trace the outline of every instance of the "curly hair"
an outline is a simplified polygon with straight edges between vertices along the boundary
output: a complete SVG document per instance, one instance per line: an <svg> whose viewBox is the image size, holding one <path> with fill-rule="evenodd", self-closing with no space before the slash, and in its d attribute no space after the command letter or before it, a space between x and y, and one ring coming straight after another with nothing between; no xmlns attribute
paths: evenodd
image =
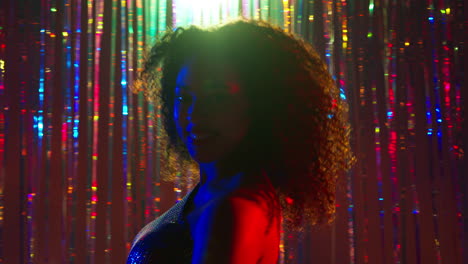
<svg viewBox="0 0 468 264"><path fill-rule="evenodd" d="M195 55L207 61L225 60L239 73L241 85L245 88L247 96L253 103L248 111L254 121L249 129L251 151L246 158L253 164L266 167L273 172L268 175L275 188L280 201L286 227L299 231L305 222L312 225L331 222L334 218L335 210L335 190L338 176L350 169L355 161L349 142L350 128L348 121L348 104L340 98L340 93L321 58L309 43L266 22L242 19L238 19L222 25L205 29L194 26L180 27L163 35L150 50L144 59L143 67L138 78L133 85L135 91L143 91L148 99L160 108L162 128L158 137L161 162L161 175L164 180L174 180L182 171L195 179L199 173L196 162L192 160L185 145L177 135L173 116L176 76L182 65L189 58Z"/></svg>

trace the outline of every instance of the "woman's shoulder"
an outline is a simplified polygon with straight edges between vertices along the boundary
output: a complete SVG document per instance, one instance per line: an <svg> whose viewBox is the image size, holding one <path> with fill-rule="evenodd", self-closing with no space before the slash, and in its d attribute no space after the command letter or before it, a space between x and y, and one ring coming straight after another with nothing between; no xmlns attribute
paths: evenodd
<svg viewBox="0 0 468 264"><path fill-rule="evenodd" d="M264 206L271 203L276 197L276 193L274 189L268 183L260 181L247 181L241 185L228 195L226 197L226 201L244 200L248 200L257 204L261 206Z"/></svg>
<svg viewBox="0 0 468 264"><path fill-rule="evenodd" d="M162 261L159 263L171 263L170 257L171 258L178 256L185 257L191 254L192 247L190 243L191 239L187 227L181 223L181 215L190 193L178 202L156 219L150 222L143 227L136 236L133 242L131 250L128 258L127 263L151 263L146 261L156 258L158 261L167 259L169 262Z"/></svg>
<svg viewBox="0 0 468 264"><path fill-rule="evenodd" d="M266 185L260 184L242 184L231 192L214 201L207 207L202 212L194 233L194 239L202 246L203 252L208 252L210 259L223 260L225 256L229 256L257 261L272 248L278 248L279 226L279 217L273 217L278 216L271 213L279 208L270 202L274 191Z"/></svg>
<svg viewBox="0 0 468 264"><path fill-rule="evenodd" d="M218 217L236 219L241 222L244 220L249 221L256 219L258 224L264 225L268 228L274 218L280 217L280 207L275 190L269 182L256 178L256 180L251 180L247 178L235 189L213 202L205 212Z"/></svg>
<svg viewBox="0 0 468 264"><path fill-rule="evenodd" d="M156 233L162 228L169 224L173 224L177 223L180 218L180 215L182 211L183 207L184 200L183 200L175 204L160 216L156 219L152 221L147 224L139 231L134 240L133 244L135 244L144 237L151 236L152 233Z"/></svg>
<svg viewBox="0 0 468 264"><path fill-rule="evenodd" d="M158 262L156 263L188 263L191 257L192 251L191 237L187 228L177 223L163 221L151 226L151 228L145 230L143 234L134 242L126 263L136 263L141 264ZM181 261L172 262L175 260L179 260Z"/></svg>
<svg viewBox="0 0 468 264"><path fill-rule="evenodd" d="M246 174L239 187L227 196L227 199L233 200L240 200L244 199L255 203L262 207L266 207L277 206L277 196L276 191L267 175L258 173L254 175Z"/></svg>
<svg viewBox="0 0 468 264"><path fill-rule="evenodd" d="M205 209L209 207L212 209L223 207L231 207L238 204L249 206L259 207L265 209L276 205L275 201L277 200L276 192L268 179L265 179L260 175L245 174L234 184L229 185L225 188L218 191L213 191L213 189L207 188L208 189L201 188L197 194L195 201L201 209Z"/></svg>

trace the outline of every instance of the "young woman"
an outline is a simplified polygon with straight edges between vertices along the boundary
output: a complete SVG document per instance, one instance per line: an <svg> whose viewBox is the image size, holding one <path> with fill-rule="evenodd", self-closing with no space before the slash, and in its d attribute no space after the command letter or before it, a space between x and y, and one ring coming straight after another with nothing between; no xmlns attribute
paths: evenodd
<svg viewBox="0 0 468 264"><path fill-rule="evenodd" d="M349 126L346 120L347 107L321 59L308 43L264 22L245 20L237 20L214 28L204 29L193 26L166 33L151 49L135 87L145 92L161 109L164 132L160 140L163 146L161 169L169 178L179 171L200 180L196 187L179 202L156 220L144 227L136 237L127 263L227 263L238 264L261 263L268 264L277 263L281 228L300 230L302 226L331 222L335 209L335 188L337 176L350 168L354 159L349 146Z"/></svg>

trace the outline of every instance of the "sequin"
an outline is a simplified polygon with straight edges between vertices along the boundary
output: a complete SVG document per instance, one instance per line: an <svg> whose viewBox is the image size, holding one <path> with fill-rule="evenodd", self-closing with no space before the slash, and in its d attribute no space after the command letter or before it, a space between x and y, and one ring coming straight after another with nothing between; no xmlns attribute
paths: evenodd
<svg viewBox="0 0 468 264"><path fill-rule="evenodd" d="M134 240L133 245L127 260L127 264L141 264L156 263L160 264L171 263L191 263L193 244L193 240L190 234L190 230L188 224L184 221L183 214L185 205L193 199L192 193L195 193L199 186L199 183L193 190L161 216L148 224L138 233Z"/></svg>

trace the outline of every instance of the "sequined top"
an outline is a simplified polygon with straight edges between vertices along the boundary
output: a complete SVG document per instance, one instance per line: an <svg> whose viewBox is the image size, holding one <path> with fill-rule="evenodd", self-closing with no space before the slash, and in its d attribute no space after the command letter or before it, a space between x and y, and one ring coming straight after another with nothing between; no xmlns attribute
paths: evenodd
<svg viewBox="0 0 468 264"><path fill-rule="evenodd" d="M177 264L191 263L193 246L193 240L190 234L189 226L183 214L187 203L191 203L193 199L193 194L198 190L200 183L195 188L187 194L184 198L155 220L147 224L137 235L134 240L131 250L127 259L127 264L168 264L179 263Z"/></svg>

